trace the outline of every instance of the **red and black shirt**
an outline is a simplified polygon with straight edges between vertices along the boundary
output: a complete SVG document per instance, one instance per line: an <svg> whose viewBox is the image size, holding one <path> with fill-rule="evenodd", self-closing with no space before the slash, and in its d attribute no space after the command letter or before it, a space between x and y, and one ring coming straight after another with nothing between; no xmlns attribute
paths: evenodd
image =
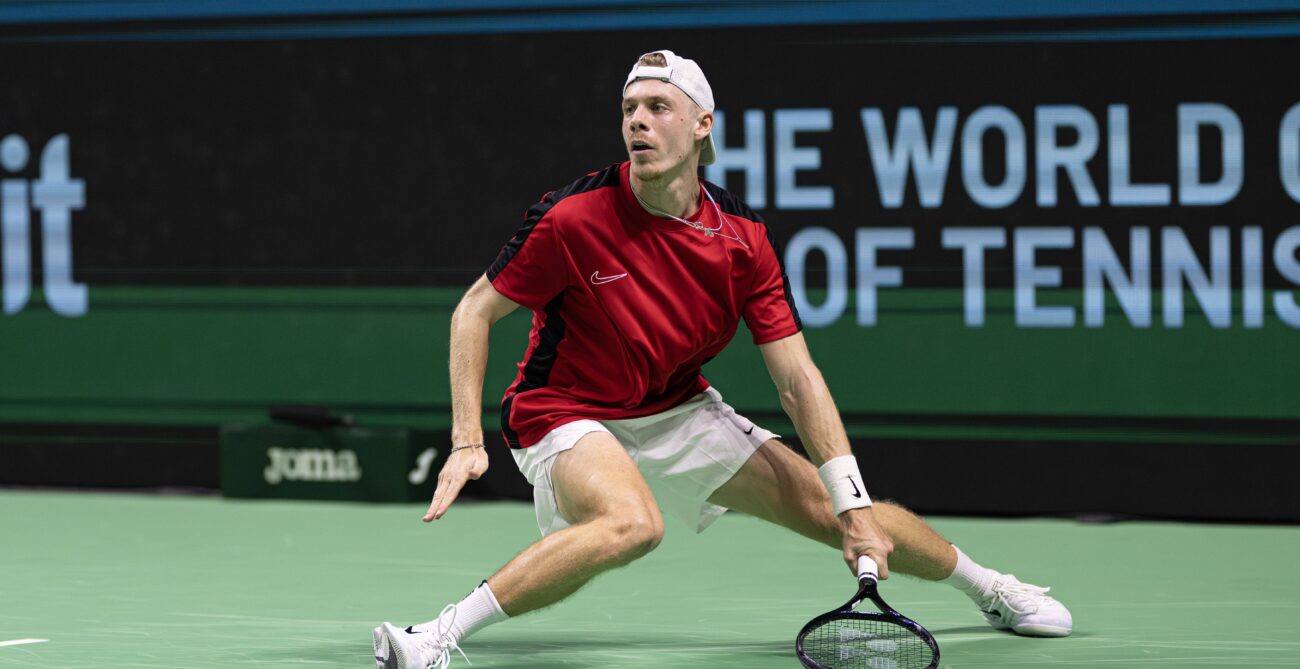
<svg viewBox="0 0 1300 669"><path fill-rule="evenodd" d="M502 427L510 448L530 447L555 427L580 419L606 420L641 417L672 409L710 386L701 374L701 366L726 348L743 316L757 345L790 336L802 329L786 277L767 225L738 198L713 184L702 181L701 207L689 220L716 231L712 237L677 220L653 217L640 206L631 190L628 162L586 176L548 195L526 212L524 225L504 247L486 274L499 294L533 311L533 323L524 357L502 403Z"/></svg>

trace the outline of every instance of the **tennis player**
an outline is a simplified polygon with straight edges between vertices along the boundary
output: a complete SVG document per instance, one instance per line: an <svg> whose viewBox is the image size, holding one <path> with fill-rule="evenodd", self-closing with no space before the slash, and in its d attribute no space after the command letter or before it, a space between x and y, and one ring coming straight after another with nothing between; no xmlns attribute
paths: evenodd
<svg viewBox="0 0 1300 669"><path fill-rule="evenodd" d="M453 446L424 521L441 519L468 480L482 477L489 465L483 443L480 402L492 324L522 305L534 313L527 349L501 405L501 426L516 463L532 487L541 538L428 623L401 628L385 623L374 630L376 666L409 669L447 666L465 638L491 624L554 604L572 594L601 572L629 563L653 550L663 537L665 513L701 532L729 508L746 512L841 550L851 570L859 555L871 556L885 578L891 570L951 585L968 595L994 627L1032 636L1066 636L1073 629L1070 613L1044 589L978 565L905 508L869 497L830 392L810 356L773 236L763 220L733 194L697 178L698 168L714 161L712 91L698 64L666 50L642 55L625 79L621 109L627 161L590 174L548 194L527 211L524 224L461 301L452 317L450 374L453 400ZM743 317L812 463L785 447L776 435L735 412L701 374L701 367L729 344Z"/></svg>

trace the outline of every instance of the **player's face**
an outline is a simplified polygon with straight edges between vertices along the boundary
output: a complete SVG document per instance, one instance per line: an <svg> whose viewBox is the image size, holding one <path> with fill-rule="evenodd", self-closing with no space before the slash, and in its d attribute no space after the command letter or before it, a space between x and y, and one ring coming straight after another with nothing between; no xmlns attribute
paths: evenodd
<svg viewBox="0 0 1300 669"><path fill-rule="evenodd" d="M622 133L633 173L642 181L652 181L676 172L685 166L693 169L698 163L697 143L711 131L712 115L702 110L683 92L674 85L658 80L637 80L627 87L622 104Z"/></svg>

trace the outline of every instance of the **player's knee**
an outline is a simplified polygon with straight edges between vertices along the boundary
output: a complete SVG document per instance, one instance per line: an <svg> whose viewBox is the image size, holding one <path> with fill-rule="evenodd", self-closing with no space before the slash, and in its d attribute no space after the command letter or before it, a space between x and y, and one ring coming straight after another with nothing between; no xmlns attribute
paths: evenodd
<svg viewBox="0 0 1300 669"><path fill-rule="evenodd" d="M614 562L624 564L644 556L656 548L662 540L664 531L663 520L657 509L650 508L621 514L610 522L610 539L609 544Z"/></svg>

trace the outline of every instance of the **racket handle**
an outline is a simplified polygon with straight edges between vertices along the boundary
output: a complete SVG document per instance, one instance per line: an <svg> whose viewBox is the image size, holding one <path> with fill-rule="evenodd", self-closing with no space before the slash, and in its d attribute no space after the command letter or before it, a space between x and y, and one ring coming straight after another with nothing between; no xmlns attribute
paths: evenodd
<svg viewBox="0 0 1300 669"><path fill-rule="evenodd" d="M879 580L877 563L868 555L863 555L858 557L857 566L857 575L860 582L864 580L869 579L875 583Z"/></svg>

